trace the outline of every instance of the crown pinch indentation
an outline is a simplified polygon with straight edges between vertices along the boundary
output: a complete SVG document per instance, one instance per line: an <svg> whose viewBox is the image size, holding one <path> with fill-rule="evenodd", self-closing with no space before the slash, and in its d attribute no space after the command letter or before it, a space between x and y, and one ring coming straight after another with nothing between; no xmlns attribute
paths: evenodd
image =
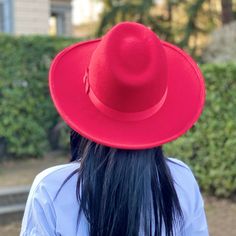
<svg viewBox="0 0 236 236"><path fill-rule="evenodd" d="M85 74L83 78L83 82L85 85L85 93L88 94L90 90L89 75L89 70L87 67Z"/></svg>

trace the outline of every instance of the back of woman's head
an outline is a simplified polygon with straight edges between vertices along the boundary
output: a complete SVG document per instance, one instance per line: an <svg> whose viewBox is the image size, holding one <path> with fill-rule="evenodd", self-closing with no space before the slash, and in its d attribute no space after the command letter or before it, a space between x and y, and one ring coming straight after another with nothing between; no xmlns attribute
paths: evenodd
<svg viewBox="0 0 236 236"><path fill-rule="evenodd" d="M143 235L161 235L164 231L166 236L172 236L177 228L181 226L182 217L182 213L179 201L174 186L172 177L161 147L142 150L133 150L117 149L97 144L82 137L73 130L71 133L71 145L72 161L80 161L80 166L78 170L77 192L77 196L79 200L80 208L79 216L83 212L89 223L89 228L90 236L137 236L141 233Z"/></svg>

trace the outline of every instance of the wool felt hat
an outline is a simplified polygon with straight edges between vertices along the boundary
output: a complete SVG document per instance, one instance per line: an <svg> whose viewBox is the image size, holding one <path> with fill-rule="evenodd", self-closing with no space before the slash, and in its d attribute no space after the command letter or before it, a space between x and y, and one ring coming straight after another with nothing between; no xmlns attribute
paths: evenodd
<svg viewBox="0 0 236 236"><path fill-rule="evenodd" d="M126 149L142 149L155 147L171 141L184 134L198 119L204 106L205 94L204 79L198 66L191 57L182 50L175 46L159 39L157 35L144 25L132 22L122 22L112 28L100 39L77 43L63 50L56 56L51 65L49 75L49 84L51 96L55 106L61 116L70 127L86 138L101 144L112 147Z"/></svg>

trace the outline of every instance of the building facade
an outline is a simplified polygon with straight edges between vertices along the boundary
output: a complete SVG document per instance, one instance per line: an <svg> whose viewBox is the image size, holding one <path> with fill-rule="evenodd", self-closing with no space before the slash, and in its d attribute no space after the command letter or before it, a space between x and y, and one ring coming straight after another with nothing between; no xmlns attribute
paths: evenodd
<svg viewBox="0 0 236 236"><path fill-rule="evenodd" d="M49 34L53 35L70 36L72 33L72 11L71 0L0 0L0 32L2 32L17 35L28 35L32 34L45 35Z"/></svg>

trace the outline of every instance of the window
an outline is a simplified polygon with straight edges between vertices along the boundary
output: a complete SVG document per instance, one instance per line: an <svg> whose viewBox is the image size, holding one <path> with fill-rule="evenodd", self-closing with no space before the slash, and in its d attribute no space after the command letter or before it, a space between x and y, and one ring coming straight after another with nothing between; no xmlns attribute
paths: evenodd
<svg viewBox="0 0 236 236"><path fill-rule="evenodd" d="M4 32L4 6L2 2L0 2L0 32Z"/></svg>
<svg viewBox="0 0 236 236"><path fill-rule="evenodd" d="M0 0L0 32L12 33L12 0Z"/></svg>
<svg viewBox="0 0 236 236"><path fill-rule="evenodd" d="M54 36L56 35L61 36L59 35L64 35L65 33L65 19L64 14L60 12L61 13L53 13L55 12L51 13L50 21L49 23L50 25L49 34Z"/></svg>
<svg viewBox="0 0 236 236"><path fill-rule="evenodd" d="M56 36L57 34L57 19L56 15L51 14L53 15L50 16L49 27L49 34L53 36Z"/></svg>
<svg viewBox="0 0 236 236"><path fill-rule="evenodd" d="M69 1L62 1L64 2L59 4L59 3L52 1L51 8L51 13L50 20L49 25L50 23L49 33L52 35L56 35L60 36L65 35L70 35L71 25L71 2Z"/></svg>
<svg viewBox="0 0 236 236"><path fill-rule="evenodd" d="M60 13L62 14L58 14L56 15L57 21L57 35L64 35L65 33L65 18L64 13Z"/></svg>

